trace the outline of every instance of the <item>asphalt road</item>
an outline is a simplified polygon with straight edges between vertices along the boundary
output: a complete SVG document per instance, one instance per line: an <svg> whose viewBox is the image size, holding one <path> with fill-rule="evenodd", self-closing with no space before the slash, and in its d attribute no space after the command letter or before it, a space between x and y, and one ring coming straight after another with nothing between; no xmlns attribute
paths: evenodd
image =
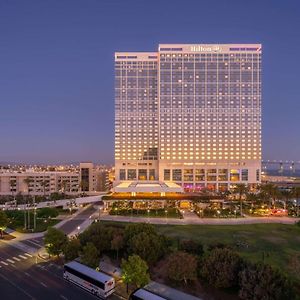
<svg viewBox="0 0 300 300"><path fill-rule="evenodd" d="M10 300L20 299L24 300L31 299L56 300L54 299L71 300L83 299L92 300L97 299L96 297L76 286L63 280L62 267L52 262L46 262L38 257L20 250L0 241L0 285L1 299ZM121 298L114 295L107 299L116 300Z"/></svg>
<svg viewBox="0 0 300 300"><path fill-rule="evenodd" d="M80 213L71 220L67 222L59 228L61 230L67 234L71 233L73 231L81 224L87 219L94 213L96 212L96 208L92 205Z"/></svg>
<svg viewBox="0 0 300 300"><path fill-rule="evenodd" d="M68 234L74 231L81 224L93 214L96 210L92 205L84 210L72 219L68 221L58 229L62 230L65 234ZM22 243L32 248L38 249L44 246L43 237L37 237L39 238L35 238L24 240L22 240Z"/></svg>

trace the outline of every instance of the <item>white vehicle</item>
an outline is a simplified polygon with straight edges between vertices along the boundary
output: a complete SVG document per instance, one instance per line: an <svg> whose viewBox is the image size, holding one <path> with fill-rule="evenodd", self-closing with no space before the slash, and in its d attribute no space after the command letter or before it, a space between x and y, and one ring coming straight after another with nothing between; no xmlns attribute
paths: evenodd
<svg viewBox="0 0 300 300"><path fill-rule="evenodd" d="M148 291L145 289L142 288L135 291L131 294L129 299L132 300L168 300L168 299L153 293L153 292Z"/></svg>
<svg viewBox="0 0 300 300"><path fill-rule="evenodd" d="M101 272L97 272L97 271L91 268L79 263L75 261L73 261L64 265L64 269L63 278L77 285L95 295L101 298L106 298L114 292L115 286L115 282L114 278L106 274Z"/></svg>

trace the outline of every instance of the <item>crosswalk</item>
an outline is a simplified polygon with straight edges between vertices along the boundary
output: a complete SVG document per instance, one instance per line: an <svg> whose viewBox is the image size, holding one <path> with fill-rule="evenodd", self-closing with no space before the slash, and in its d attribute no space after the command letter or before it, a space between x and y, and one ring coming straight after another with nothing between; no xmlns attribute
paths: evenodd
<svg viewBox="0 0 300 300"><path fill-rule="evenodd" d="M24 253L8 258L1 258L0 256L0 268L2 268L4 266L9 266L9 265L13 266L15 263L23 261L33 257L31 254L24 252Z"/></svg>

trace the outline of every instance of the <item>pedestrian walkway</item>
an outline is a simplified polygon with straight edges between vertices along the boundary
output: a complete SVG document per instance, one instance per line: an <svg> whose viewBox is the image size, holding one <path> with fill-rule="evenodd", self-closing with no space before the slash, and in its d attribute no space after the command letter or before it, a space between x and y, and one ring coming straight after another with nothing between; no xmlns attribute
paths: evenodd
<svg viewBox="0 0 300 300"><path fill-rule="evenodd" d="M290 224L294 224L300 220L300 218L282 217L256 217L234 218L201 218L192 216L185 217L185 214L183 219L163 218L134 217L128 216L119 216L115 215L103 214L100 220L121 222L144 223L158 224L179 225L233 225L250 224L271 223Z"/></svg>
<svg viewBox="0 0 300 300"><path fill-rule="evenodd" d="M22 260L26 260L33 257L33 255L29 253L25 252L21 254L20 254L7 258L0 257L0 268L4 267L2 266L7 266L14 265L18 262L21 262Z"/></svg>

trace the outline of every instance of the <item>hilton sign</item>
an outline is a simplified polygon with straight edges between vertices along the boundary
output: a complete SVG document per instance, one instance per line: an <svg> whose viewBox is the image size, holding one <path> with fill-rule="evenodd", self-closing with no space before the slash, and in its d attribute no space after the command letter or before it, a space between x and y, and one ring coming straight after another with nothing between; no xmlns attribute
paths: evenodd
<svg viewBox="0 0 300 300"><path fill-rule="evenodd" d="M198 45L196 46L191 46L190 51L195 52L220 52L222 50L221 47L217 46L202 46Z"/></svg>

